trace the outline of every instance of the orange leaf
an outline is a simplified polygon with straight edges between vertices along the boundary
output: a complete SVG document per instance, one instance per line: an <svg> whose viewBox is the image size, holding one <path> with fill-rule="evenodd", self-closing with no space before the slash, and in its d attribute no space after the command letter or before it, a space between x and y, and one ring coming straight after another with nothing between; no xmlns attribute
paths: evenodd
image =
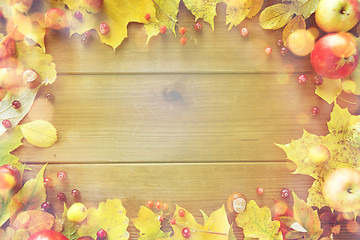
<svg viewBox="0 0 360 240"><path fill-rule="evenodd" d="M296 30L300 29L304 29L306 28L306 24L304 19L303 16L299 15L292 19L286 26L283 31L282 38L285 47L286 45L287 47L287 40L290 34Z"/></svg>
<svg viewBox="0 0 360 240"><path fill-rule="evenodd" d="M15 40L13 36L15 32L14 30L13 33L8 35L4 37L0 43L0 59L2 60L11 57L15 57L16 48L15 44Z"/></svg>
<svg viewBox="0 0 360 240"><path fill-rule="evenodd" d="M43 230L47 230L52 228L55 219L54 216L46 212L39 210L28 210L30 211L21 212L16 218L12 226L13 228L18 229L26 229L31 235L35 233Z"/></svg>

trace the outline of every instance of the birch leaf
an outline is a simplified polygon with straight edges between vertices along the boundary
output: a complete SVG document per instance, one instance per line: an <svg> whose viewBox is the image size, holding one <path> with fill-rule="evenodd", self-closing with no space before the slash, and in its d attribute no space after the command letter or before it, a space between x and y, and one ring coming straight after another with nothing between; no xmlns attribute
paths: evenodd
<svg viewBox="0 0 360 240"><path fill-rule="evenodd" d="M41 147L49 147L53 145L57 140L57 132L54 126L50 123L46 121L41 120L37 120L19 126L24 136L28 141L30 143L36 146Z"/></svg>
<svg viewBox="0 0 360 240"><path fill-rule="evenodd" d="M259 20L260 26L265 29L271 29L275 30L284 27L291 19L294 13L290 11L292 7L288 4L283 4L281 3L279 4L272 5L264 9L261 14Z"/></svg>

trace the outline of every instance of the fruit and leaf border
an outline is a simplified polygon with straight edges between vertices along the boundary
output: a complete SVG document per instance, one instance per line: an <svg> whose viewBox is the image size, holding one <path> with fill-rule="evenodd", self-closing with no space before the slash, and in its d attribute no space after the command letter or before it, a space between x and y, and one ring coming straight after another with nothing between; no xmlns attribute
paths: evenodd
<svg viewBox="0 0 360 240"><path fill-rule="evenodd" d="M336 103L337 96L343 91L360 95L360 70L356 67L358 60L358 38L359 2L348 0L330 2L346 2L351 7L341 9L343 15L347 15L347 24L333 24L327 22L332 17L324 18L326 8L320 0L302 0L284 1L264 6L264 0L212 0L206 1L182 0L183 4L195 17L194 27L179 26L177 18L180 0L29 0L10 0L1 2L2 21L6 26L7 35L1 36L0 49L0 211L0 239L11 240L20 239L126 239L130 237L127 231L130 221L139 231L139 239L213 239L236 239L233 230L234 224L241 228L246 239L332 239L345 228L350 232L357 232L360 228L356 220L359 209L360 159L360 117L351 114ZM288 189L281 190L282 199L275 202L273 211L267 206L259 207L256 202L239 193L232 194L225 205L209 215L200 210L203 216L203 225L199 224L190 212L178 205L171 212L167 203L149 200L140 207L137 218L129 220L124 207L119 199L111 199L100 203L98 208L86 208L86 203L78 202L70 206L66 206L64 193L57 194L58 201L64 201L64 211L61 217L51 214L51 203L47 202L47 188L52 186L53 179L44 175L46 164L35 177L23 183L22 178L24 171L31 171L11 152L22 145L23 138L37 147L51 147L57 140L56 128L47 121L38 120L21 124L22 120L30 110L40 87L55 82L57 74L52 56L46 53L45 36L48 30L55 31L69 28L70 37L74 34L82 35L81 42L85 44L92 40L92 35L98 34L100 41L116 50L127 35L127 25L131 22L143 23L148 39L171 31L181 44L196 40L196 31L201 31L202 25L198 19L214 28L214 20L217 4L226 4L226 22L229 30L240 25L245 18L252 18L258 15L261 27L265 29L283 29L282 40L277 41L281 48L281 54L292 54L300 56L312 55L311 59L316 75L313 80L316 87L315 93L334 106L328 126L329 134L325 136L318 136L305 131L301 138L284 145L278 145L297 166L294 173L308 175L315 178L305 202ZM338 40L346 44L338 47L334 57L339 59L334 63L321 64L322 57L331 58L325 42ZM335 194L335 181L349 175L356 186L347 186L347 194ZM325 32L344 32L331 34L319 33L316 27L307 28L305 20L316 13L316 24ZM66 172L58 171L57 181L66 181ZM305 84L310 77L300 74L298 84ZM229 223L227 214L237 214L235 223ZM249 29L241 28L241 36L246 37ZM54 97L49 92L45 97L52 102ZM263 54L271 54L272 49L268 46ZM80 193L74 188L72 195L76 198ZM293 198L293 205L289 207L287 198ZM260 195L265 191L259 187L256 192ZM318 114L319 108L313 108L313 115Z"/></svg>

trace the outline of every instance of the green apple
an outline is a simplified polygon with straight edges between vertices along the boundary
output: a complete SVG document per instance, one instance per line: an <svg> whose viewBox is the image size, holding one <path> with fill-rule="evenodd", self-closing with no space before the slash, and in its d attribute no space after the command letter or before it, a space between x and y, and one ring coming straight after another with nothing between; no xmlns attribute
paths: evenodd
<svg viewBox="0 0 360 240"><path fill-rule="evenodd" d="M316 23L320 29L327 33L334 32L347 32L355 26L359 20L360 16L360 5L358 0L320 0L317 8L315 12L315 19Z"/></svg>
<svg viewBox="0 0 360 240"><path fill-rule="evenodd" d="M323 195L325 200L330 207L338 211L343 212L354 212L360 210L360 172L354 168L340 168L331 173L325 180L323 188Z"/></svg>
<svg viewBox="0 0 360 240"><path fill-rule="evenodd" d="M309 149L309 157L312 162L316 164L320 164L325 162L329 160L331 158L331 154L328 148L323 145L319 144L320 145L316 145Z"/></svg>

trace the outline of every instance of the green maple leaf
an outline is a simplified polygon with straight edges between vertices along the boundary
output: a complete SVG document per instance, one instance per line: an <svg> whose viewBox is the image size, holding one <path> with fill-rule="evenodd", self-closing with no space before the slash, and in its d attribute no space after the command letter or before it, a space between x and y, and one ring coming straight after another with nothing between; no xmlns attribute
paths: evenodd
<svg viewBox="0 0 360 240"><path fill-rule="evenodd" d="M327 205L322 195L322 187L327 176L337 169L345 167L350 167L360 169L360 116L352 116L347 109L341 109L339 105L335 104L334 108L331 114L331 119L328 123L329 134L325 136L317 136L304 131L303 137L297 140L293 140L288 144L278 146L284 150L288 159L294 162L298 166L294 173L297 174L303 174L311 176L315 179L313 184L309 190L309 195L306 201L312 206L316 206L320 208ZM327 161L319 164L311 161L309 157L309 149L319 144L321 144L328 148L331 154L331 158Z"/></svg>

